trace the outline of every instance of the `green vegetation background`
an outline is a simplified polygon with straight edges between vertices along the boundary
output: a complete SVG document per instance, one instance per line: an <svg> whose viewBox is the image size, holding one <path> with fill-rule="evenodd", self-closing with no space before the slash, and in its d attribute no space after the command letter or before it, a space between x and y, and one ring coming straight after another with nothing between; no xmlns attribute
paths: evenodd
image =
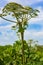
<svg viewBox="0 0 43 65"><path fill-rule="evenodd" d="M22 45L21 41L17 40L19 41L14 41L16 42L12 45L10 45L0 46L0 65L22 65ZM43 46L35 45L37 44L34 45L32 44L37 43L35 41L31 40L30 39L27 43L24 39L24 53L25 61L25 65L43 65Z"/></svg>

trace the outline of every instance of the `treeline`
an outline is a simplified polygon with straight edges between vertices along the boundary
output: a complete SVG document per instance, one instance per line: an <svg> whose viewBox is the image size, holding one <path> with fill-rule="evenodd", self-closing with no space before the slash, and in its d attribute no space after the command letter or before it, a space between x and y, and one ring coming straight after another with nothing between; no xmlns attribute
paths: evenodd
<svg viewBox="0 0 43 65"><path fill-rule="evenodd" d="M22 42L18 40L19 41L15 41L15 43L12 44L14 45L10 45L0 46L0 65L22 65ZM43 46L35 45L37 44L34 45L33 43L36 43L32 40L29 40L28 42L24 40L24 53L25 61L25 65L43 65Z"/></svg>

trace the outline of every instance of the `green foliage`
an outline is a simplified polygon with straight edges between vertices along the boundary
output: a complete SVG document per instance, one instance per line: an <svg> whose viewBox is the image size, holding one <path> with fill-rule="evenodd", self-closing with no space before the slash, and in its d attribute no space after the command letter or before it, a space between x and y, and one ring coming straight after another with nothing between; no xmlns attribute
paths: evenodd
<svg viewBox="0 0 43 65"><path fill-rule="evenodd" d="M22 43L21 40L20 41L15 41L15 43L13 45L0 46L0 65L11 65L11 64L13 65L16 64L16 65L22 65ZM35 46L36 45L32 46L32 43L34 43L34 40L32 41L31 40L28 41L28 43L24 40L24 57L25 57L25 65L43 65L43 52L40 51L43 50L42 46ZM30 43L31 42L31 46L29 45ZM39 49L42 48L41 50L38 50ZM29 44L28 43L29 43Z"/></svg>

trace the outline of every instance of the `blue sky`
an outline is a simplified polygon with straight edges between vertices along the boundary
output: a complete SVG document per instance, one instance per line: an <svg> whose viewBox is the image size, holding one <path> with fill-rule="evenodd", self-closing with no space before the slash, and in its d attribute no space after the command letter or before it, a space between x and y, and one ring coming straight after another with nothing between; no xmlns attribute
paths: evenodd
<svg viewBox="0 0 43 65"><path fill-rule="evenodd" d="M0 0L0 13L3 11L1 10L7 3L11 2L15 2L20 4L24 6L30 6L35 9L38 9L40 12L38 16L38 17L32 19L27 22L29 22L29 26L25 32L24 36L25 34L25 39L28 40L29 39L38 40L40 45L43 45L43 0L33 0L35 1L31 0ZM11 26L15 25L15 24L4 20L0 18L0 45L13 44L15 40L19 39L18 38L17 35L15 31L11 29ZM10 19L14 19L10 17L10 18L8 17L10 16L6 17Z"/></svg>

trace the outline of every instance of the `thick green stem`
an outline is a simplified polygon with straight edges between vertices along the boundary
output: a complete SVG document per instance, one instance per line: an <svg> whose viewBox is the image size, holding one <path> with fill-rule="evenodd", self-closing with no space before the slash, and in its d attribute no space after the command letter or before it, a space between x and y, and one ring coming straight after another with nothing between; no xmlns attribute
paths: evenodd
<svg viewBox="0 0 43 65"><path fill-rule="evenodd" d="M24 32L21 32L21 36L22 44L22 64L25 65L25 61L24 52L24 41L23 43L24 39Z"/></svg>

